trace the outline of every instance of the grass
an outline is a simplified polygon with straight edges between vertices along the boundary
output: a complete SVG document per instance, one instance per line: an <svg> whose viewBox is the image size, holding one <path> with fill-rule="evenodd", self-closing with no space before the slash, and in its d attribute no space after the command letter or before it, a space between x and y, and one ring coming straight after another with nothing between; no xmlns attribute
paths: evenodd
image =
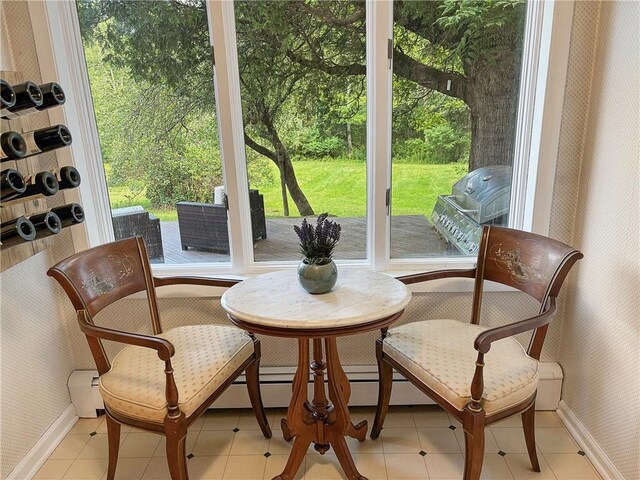
<svg viewBox="0 0 640 480"><path fill-rule="evenodd" d="M295 162L294 166L299 185L316 213L328 212L333 215L344 217L364 216L366 212L366 167L364 163L337 160L335 161L311 161ZM424 215L429 216L438 195L450 193L452 185L465 174L464 166L459 164L432 165L399 163L393 165L392 180L392 214L397 215ZM161 209L151 208L149 201L142 192L134 197L127 187L109 187L109 194L112 208L140 205L164 221L177 221L176 209ZM259 186L260 193L264 195L266 217L281 217L283 213L279 181ZM289 196L289 208L291 216L299 216L294 202ZM274 164L275 178L279 178Z"/></svg>

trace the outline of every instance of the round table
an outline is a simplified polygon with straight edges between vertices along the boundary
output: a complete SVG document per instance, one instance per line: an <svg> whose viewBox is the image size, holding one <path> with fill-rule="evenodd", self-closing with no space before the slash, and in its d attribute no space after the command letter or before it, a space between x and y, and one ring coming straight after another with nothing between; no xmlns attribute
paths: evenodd
<svg viewBox="0 0 640 480"><path fill-rule="evenodd" d="M351 421L348 408L351 387L338 357L336 337L364 332L386 327L399 318L411 298L410 290L395 278L375 272L355 270L340 270L337 285L330 292L319 295L308 294L299 284L296 271L288 270L269 273L238 283L226 291L222 297L221 304L234 324L250 332L298 339L298 367L293 380L292 395L286 419L282 419L281 424L285 440L295 439L286 467L274 480L290 480L294 478L310 444L322 455L332 446L341 466L349 479L366 480L357 470L345 439L346 435L364 442L367 429L366 420L354 425ZM314 394L312 401L308 400L307 389L311 368L313 374ZM313 344L313 358L309 365L309 339ZM328 398L325 389L325 369L327 374Z"/></svg>

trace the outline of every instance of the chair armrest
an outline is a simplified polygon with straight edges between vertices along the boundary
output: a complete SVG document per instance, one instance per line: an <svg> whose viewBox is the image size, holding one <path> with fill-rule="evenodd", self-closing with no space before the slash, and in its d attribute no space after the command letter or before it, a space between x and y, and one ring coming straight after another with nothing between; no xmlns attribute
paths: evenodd
<svg viewBox="0 0 640 480"><path fill-rule="evenodd" d="M474 348L483 354L488 352L491 347L491 343L495 341L541 327L549 323L555 316L557 312L556 305L554 297L550 297L547 304L547 309L541 314L518 322L489 329L484 331L477 336L474 343Z"/></svg>
<svg viewBox="0 0 640 480"><path fill-rule="evenodd" d="M155 287L159 287L178 284L199 285L207 286L230 287L242 281L241 280L231 279L226 279L202 277L182 276L174 276L170 277L153 277Z"/></svg>
<svg viewBox="0 0 640 480"><path fill-rule="evenodd" d="M78 310L77 314L81 331L87 335L110 341L118 342L157 350L158 356L161 360L167 361L175 354L175 349L172 343L165 339L147 335L120 331L104 327L100 327L88 322L84 310Z"/></svg>
<svg viewBox="0 0 640 480"><path fill-rule="evenodd" d="M397 277L397 279L406 284L410 284L445 278L461 277L462 278L475 278L476 272L476 267L471 269L462 269L440 270L408 275Z"/></svg>

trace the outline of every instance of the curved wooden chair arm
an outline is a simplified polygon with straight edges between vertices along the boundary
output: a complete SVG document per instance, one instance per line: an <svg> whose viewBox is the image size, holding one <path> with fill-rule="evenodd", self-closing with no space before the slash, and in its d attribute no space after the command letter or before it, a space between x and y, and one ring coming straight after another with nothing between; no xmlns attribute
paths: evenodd
<svg viewBox="0 0 640 480"><path fill-rule="evenodd" d="M223 287L230 287L240 282L242 280L201 277L189 276L173 276L171 277L153 277L154 285L155 287L159 287L180 284L212 286Z"/></svg>
<svg viewBox="0 0 640 480"><path fill-rule="evenodd" d="M95 337L106 340L153 349L157 351L160 359L166 362L175 354L175 348L172 343L165 339L147 335L121 331L97 326L87 321L85 311L80 309L77 313L79 325L82 332L89 336Z"/></svg>
<svg viewBox="0 0 640 480"><path fill-rule="evenodd" d="M554 318L557 312L555 297L550 297L547 303L547 308L542 314L520 321L514 323L493 328L484 331L477 336L474 343L474 348L478 351L483 354L487 353L491 347L491 343L497 340L512 336L528 331L533 330L546 325Z"/></svg>
<svg viewBox="0 0 640 480"><path fill-rule="evenodd" d="M475 278L477 269L475 267L471 269L461 269L439 270L408 275L397 277L397 279L405 284L410 284L445 278L452 278L456 277L463 278Z"/></svg>

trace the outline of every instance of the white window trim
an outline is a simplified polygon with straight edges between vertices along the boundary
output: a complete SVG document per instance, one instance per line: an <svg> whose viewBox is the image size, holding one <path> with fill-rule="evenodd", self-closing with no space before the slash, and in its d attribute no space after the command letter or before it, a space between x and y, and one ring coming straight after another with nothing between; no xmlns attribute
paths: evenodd
<svg viewBox="0 0 640 480"><path fill-rule="evenodd" d="M529 136L519 135L517 140L512 201L512 226L548 235L573 10L573 1L560 2L546 1L528 3L526 46L523 66L518 131L531 131ZM65 86L69 101L59 115L74 134L74 143L66 162L75 164L83 174L84 181L79 190L79 200L87 212L84 228L74 229L74 247L79 250L114 240L112 222L87 69L85 63L75 1L58 2L30 2L29 6L43 78L56 79ZM216 0L207 2L210 36L216 47L215 81L223 174L229 197L229 221L231 262L201 264L153 265L156 275L221 275L241 278L272 270L294 268L297 262L254 262L249 211L248 188L242 121L233 3ZM367 260L338 262L341 268L368 268L396 275L440 268L464 268L473 265L473 258L466 257L390 259L390 219L385 206L385 191L391 184L391 144L392 73L387 56L387 40L393 33L392 0L367 1ZM422 284L415 291L466 291L468 282L452 281ZM198 295L190 286L188 295ZM180 295L179 289L170 295Z"/></svg>

